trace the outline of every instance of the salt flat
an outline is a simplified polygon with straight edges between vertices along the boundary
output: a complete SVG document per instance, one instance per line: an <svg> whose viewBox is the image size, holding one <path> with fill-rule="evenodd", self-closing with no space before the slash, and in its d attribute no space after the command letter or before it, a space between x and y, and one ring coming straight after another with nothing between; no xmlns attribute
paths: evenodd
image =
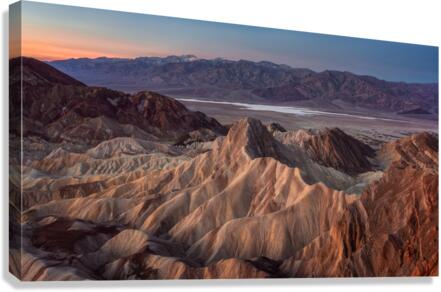
<svg viewBox="0 0 441 292"><path fill-rule="evenodd" d="M323 109L313 109L300 106L286 105L269 105L207 100L202 99L174 97L185 104L191 110L204 112L208 115L213 117L223 124L231 124L245 117L250 117L258 119L265 123L275 122L279 123L288 130L309 129L318 129L334 127L340 128L351 135L375 148L386 142L409 135L426 131L438 133L438 123L436 120L420 119L399 115L392 113L383 113L364 110L359 112L351 111L343 111L339 112Z"/></svg>
<svg viewBox="0 0 441 292"><path fill-rule="evenodd" d="M234 102L217 101L209 100L204 100L188 98L175 98L178 100L186 102L197 102L201 103L222 104L226 104L236 106L242 109L257 111L266 111L291 114L302 116L315 115L342 116L349 117L359 119L376 120L380 120L402 122L406 122L401 120L384 118L372 116L357 115L353 114L332 112L315 110L307 108L292 106L278 106L274 105L254 104Z"/></svg>

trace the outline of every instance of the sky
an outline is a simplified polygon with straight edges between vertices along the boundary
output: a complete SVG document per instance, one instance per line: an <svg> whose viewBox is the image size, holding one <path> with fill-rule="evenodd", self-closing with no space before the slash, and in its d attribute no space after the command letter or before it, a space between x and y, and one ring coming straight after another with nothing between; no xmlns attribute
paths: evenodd
<svg viewBox="0 0 441 292"><path fill-rule="evenodd" d="M233 60L269 61L280 64L285 64L299 68L308 68L315 71L332 70L349 71L357 74L368 75L391 81L422 82L438 82L438 48L436 47L335 36L320 34L246 26L122 12L48 4L24 1L22 5L22 55L47 61L61 59L87 57L92 58L104 56L132 58L142 56L160 56L193 54L200 58L223 58Z"/></svg>

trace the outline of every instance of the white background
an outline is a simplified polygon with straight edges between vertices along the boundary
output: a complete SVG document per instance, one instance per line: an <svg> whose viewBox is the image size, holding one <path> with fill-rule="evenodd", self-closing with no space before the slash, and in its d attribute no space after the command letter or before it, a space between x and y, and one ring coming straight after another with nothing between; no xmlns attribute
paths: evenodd
<svg viewBox="0 0 441 292"><path fill-rule="evenodd" d="M440 46L441 40L441 0L436 0L394 0L307 0L297 1L267 0L263 1L229 0L113 0L46 0L46 2L136 12L196 19L270 27L394 41ZM372 279L312 279L237 281L164 281L56 283L21 283L12 278L7 272L7 170L7 119L7 58L8 5L14 1L0 0L2 33L1 62L2 76L1 81L2 95L0 127L1 131L1 189L2 203L1 212L1 272L0 287L1 291L31 289L35 291L83 290L116 291L134 290L165 291L173 290L186 291L221 291L227 289L231 291L242 291L246 290L261 291L291 291L299 289L306 291L316 290L337 291L400 291L441 291L441 282L439 278L399 279L394 278Z"/></svg>

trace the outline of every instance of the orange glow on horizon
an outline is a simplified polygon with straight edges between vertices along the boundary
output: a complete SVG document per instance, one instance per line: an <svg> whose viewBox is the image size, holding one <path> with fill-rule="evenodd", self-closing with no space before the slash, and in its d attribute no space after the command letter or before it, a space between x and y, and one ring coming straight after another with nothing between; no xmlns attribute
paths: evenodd
<svg viewBox="0 0 441 292"><path fill-rule="evenodd" d="M36 58L40 60L46 61L50 61L63 59L74 58L95 58L104 56L109 57L130 57L128 56L120 55L109 53L104 53L100 51L88 50L89 49L72 48L61 46L54 44L47 43L35 41L29 41L27 42L23 42L22 51L22 55L24 56Z"/></svg>
<svg viewBox="0 0 441 292"><path fill-rule="evenodd" d="M70 47L50 42L34 41L22 41L22 56L32 57L44 61L49 61L73 58L95 58L99 57L128 58L133 58L141 56L164 56L168 54L161 54L149 52L144 53L138 52L133 48L128 49L121 46L120 48L113 46L111 50L106 51L92 48L82 47ZM125 54L118 54L111 51L129 52Z"/></svg>
<svg viewBox="0 0 441 292"><path fill-rule="evenodd" d="M75 31L61 31L54 27L41 27L37 26L25 26L22 31L21 50L21 55L36 58L43 61L48 61L72 58L95 58L100 57L131 58L142 56L166 56L168 51L155 44L146 48L136 44L116 42L113 38L98 37L92 34L83 33Z"/></svg>

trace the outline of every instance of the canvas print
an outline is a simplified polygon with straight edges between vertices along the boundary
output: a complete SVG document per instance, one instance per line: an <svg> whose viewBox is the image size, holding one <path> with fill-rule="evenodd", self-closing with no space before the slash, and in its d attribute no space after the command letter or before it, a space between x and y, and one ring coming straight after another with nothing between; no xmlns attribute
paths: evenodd
<svg viewBox="0 0 441 292"><path fill-rule="evenodd" d="M17 278L27 281L77 280L128 280L334 277L438 276L438 51L437 47L138 14L20 1L10 6L10 91L9 269Z"/></svg>

